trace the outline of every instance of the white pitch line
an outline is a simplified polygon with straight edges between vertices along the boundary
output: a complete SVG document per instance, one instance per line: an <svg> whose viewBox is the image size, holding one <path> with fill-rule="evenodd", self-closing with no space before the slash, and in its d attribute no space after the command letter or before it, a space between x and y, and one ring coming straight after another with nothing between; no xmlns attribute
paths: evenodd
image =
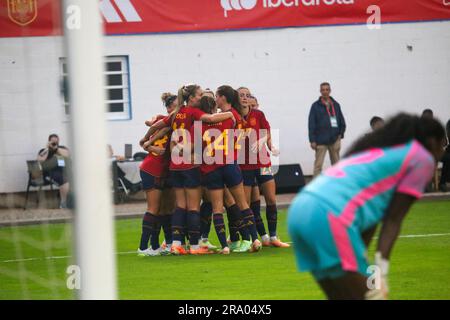
<svg viewBox="0 0 450 320"><path fill-rule="evenodd" d="M441 234L433 234L417 235L404 235L402 236L401 234L400 238L414 238L431 237L442 236L446 236L450 235L450 233L443 233Z"/></svg>
<svg viewBox="0 0 450 320"><path fill-rule="evenodd" d="M33 261L46 260L67 259L73 257L71 256L52 256L48 257L40 257L30 258L11 260L6 260L0 261L0 263L5 263L24 262ZM439 234L429 234L407 235L402 235L398 237L400 238L416 238L433 237L446 236L450 236L450 233L441 233ZM126 251L124 252L118 252L115 254L120 255L136 254L136 251ZM292 244L292 242L287 242L288 244Z"/></svg>

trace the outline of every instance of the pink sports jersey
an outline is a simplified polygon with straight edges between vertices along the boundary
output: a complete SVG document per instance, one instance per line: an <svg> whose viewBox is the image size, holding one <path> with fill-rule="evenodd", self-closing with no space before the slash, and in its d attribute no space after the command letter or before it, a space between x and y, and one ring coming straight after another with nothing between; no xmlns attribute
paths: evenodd
<svg viewBox="0 0 450 320"><path fill-rule="evenodd" d="M304 192L312 194L328 203L332 209L330 222L348 227L354 225L363 231L375 225L382 220L387 208L395 192L407 194L419 199L432 177L435 169L435 162L433 157L416 139L411 142L401 145L380 149L373 149L352 156L341 161L327 170L312 183L304 188Z"/></svg>

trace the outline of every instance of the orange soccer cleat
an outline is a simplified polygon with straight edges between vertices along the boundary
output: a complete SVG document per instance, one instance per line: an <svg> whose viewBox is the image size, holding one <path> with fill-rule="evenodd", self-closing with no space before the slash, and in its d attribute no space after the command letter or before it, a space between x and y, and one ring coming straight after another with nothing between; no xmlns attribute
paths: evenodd
<svg viewBox="0 0 450 320"><path fill-rule="evenodd" d="M274 247L283 248L289 248L290 246L290 244L282 242L281 240L277 239L273 240L270 240L270 245Z"/></svg>
<svg viewBox="0 0 450 320"><path fill-rule="evenodd" d="M170 250L171 254L176 255L186 255L189 253L186 250L186 249L181 246L176 245L172 245Z"/></svg>
<svg viewBox="0 0 450 320"><path fill-rule="evenodd" d="M194 249L191 247L189 251L189 254L194 255L201 255L212 254L215 253L211 251L206 247L199 247L198 249Z"/></svg>

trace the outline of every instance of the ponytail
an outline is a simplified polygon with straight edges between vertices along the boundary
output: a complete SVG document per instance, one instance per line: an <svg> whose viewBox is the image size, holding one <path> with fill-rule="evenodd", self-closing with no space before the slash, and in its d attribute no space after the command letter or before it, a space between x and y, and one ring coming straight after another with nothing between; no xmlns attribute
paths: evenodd
<svg viewBox="0 0 450 320"><path fill-rule="evenodd" d="M172 114L172 117L171 122L173 126L173 124L176 115L189 99L189 97L194 96L198 89L200 89L200 86L193 84L188 84L190 85L185 85L178 90L177 97L177 105L175 109Z"/></svg>

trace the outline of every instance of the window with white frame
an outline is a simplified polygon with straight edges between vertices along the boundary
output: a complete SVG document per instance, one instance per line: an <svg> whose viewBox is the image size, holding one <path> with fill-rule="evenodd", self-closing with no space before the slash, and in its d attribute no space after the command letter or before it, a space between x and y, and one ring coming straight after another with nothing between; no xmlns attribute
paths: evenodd
<svg viewBox="0 0 450 320"><path fill-rule="evenodd" d="M131 119L130 91L129 84L128 56L109 56L105 58L105 67L104 71L105 77L106 102L107 106L107 120L126 120ZM64 103L65 113L68 117L70 114L69 97L67 87L67 81L68 73L66 59L61 57L60 62L61 68Z"/></svg>

